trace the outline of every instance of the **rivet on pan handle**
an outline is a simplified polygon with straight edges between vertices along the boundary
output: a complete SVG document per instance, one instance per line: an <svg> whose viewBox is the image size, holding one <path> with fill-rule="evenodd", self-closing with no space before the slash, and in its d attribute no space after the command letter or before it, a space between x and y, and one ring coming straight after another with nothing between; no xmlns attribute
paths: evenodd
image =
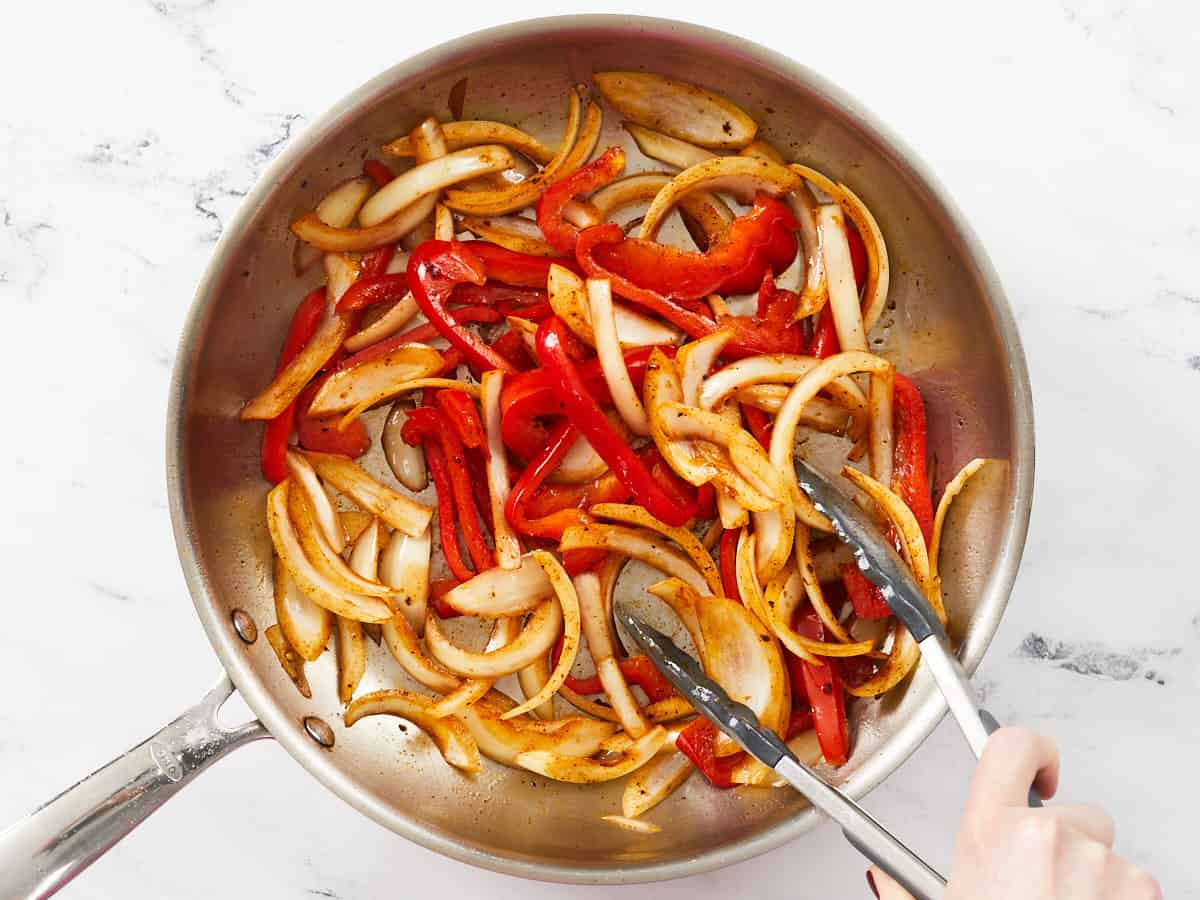
<svg viewBox="0 0 1200 900"><path fill-rule="evenodd" d="M154 735L112 761L0 833L0 872L4 872L0 900L50 897L210 765L241 745L271 736L257 719L228 731L217 723L217 712L235 688L224 674L218 684L198 703Z"/></svg>

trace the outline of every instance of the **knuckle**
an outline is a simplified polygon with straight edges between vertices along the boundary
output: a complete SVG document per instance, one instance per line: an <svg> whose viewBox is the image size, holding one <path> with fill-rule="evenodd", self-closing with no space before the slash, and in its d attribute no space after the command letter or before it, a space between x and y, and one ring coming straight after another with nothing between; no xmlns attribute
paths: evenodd
<svg viewBox="0 0 1200 900"><path fill-rule="evenodd" d="M1029 850L1052 854L1058 850L1064 834L1064 826L1055 816L1031 814L1022 818L1016 827L1018 843Z"/></svg>
<svg viewBox="0 0 1200 900"><path fill-rule="evenodd" d="M1129 878L1130 885L1129 896L1132 900L1162 900L1163 896L1161 887L1156 879L1146 871L1134 866Z"/></svg>

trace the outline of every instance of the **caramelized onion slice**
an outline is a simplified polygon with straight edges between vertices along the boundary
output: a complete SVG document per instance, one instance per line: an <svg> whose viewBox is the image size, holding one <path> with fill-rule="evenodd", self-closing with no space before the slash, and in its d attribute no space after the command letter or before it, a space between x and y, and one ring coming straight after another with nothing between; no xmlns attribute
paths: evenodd
<svg viewBox="0 0 1200 900"><path fill-rule="evenodd" d="M344 550L346 543L346 537L342 523L316 472L306 458L291 449L286 454L286 463L289 473L309 503L309 507L320 529L321 533L333 551L340 554Z"/></svg>
<svg viewBox="0 0 1200 900"><path fill-rule="evenodd" d="M382 635L385 643L392 655L404 670L418 682L426 687L441 693L450 693L460 686L462 680L425 655L416 632L404 616L396 616L382 624Z"/></svg>
<svg viewBox="0 0 1200 900"><path fill-rule="evenodd" d="M383 551L379 566L380 580L394 591L394 599L401 614L419 634L423 630L428 603L432 541L430 530L414 536L399 532L393 533Z"/></svg>
<svg viewBox="0 0 1200 900"><path fill-rule="evenodd" d="M533 750L520 753L515 760L518 766L555 780L571 783L586 784L602 783L620 778L634 771L651 760L667 740L667 731L660 726L656 726L634 742L625 754L615 762L605 763L595 760L563 755L552 751Z"/></svg>
<svg viewBox="0 0 1200 900"><path fill-rule="evenodd" d="M689 557L653 532L645 529L599 524L569 526L564 532L560 544L560 551L579 549L594 549L605 550L637 559L673 577L678 577L699 592L706 593L710 590L706 579L693 564Z"/></svg>
<svg viewBox="0 0 1200 900"><path fill-rule="evenodd" d="M306 698L312 698L311 689L304 670L304 663L295 649L290 646L280 626L276 624L269 627L265 632L267 640L282 668L302 696Z"/></svg>
<svg viewBox="0 0 1200 900"><path fill-rule="evenodd" d="M821 585L820 573L814 560L810 543L810 530L802 524L797 526L795 538L795 555L797 570L801 578L808 600L826 628L840 641L848 644L853 640L826 600Z"/></svg>
<svg viewBox="0 0 1200 900"><path fill-rule="evenodd" d="M636 435L645 436L650 432L645 410L630 377L619 340L614 312L610 281L606 279L588 279L586 283L586 295L598 358L607 385L615 407L628 428Z"/></svg>
<svg viewBox="0 0 1200 900"><path fill-rule="evenodd" d="M558 255L558 251L543 238L536 222L530 219L518 216L462 216L461 227L484 240L489 241L512 251L530 255L551 257Z"/></svg>
<svg viewBox="0 0 1200 900"><path fill-rule="evenodd" d="M555 153L528 133L505 123L485 120L465 120L442 123L441 127L448 149L453 151L485 144L499 144L518 152L539 164L547 164ZM382 152L395 157L413 157L416 151L411 137L406 135L385 145Z"/></svg>
<svg viewBox="0 0 1200 900"><path fill-rule="evenodd" d="M389 525L411 536L417 536L426 530L432 517L432 509L401 495L372 478L366 471L344 456L305 451L305 455L322 479L347 496L363 509L376 515Z"/></svg>
<svg viewBox="0 0 1200 900"><path fill-rule="evenodd" d="M639 124L656 129L677 138L707 147L725 149L744 147L753 140L757 132L757 123L742 109L726 97L693 84L646 72L634 71L609 71L593 73L593 81L606 100L625 117Z"/></svg>
<svg viewBox="0 0 1200 900"><path fill-rule="evenodd" d="M693 763L682 753L678 751L658 756L633 774L626 784L622 798L622 811L624 816L633 821L663 801L686 780L694 769Z"/></svg>
<svg viewBox="0 0 1200 900"><path fill-rule="evenodd" d="M482 769L479 747L465 726L455 718L438 718L430 713L432 703L425 697L400 690L381 690L363 696L351 703L342 717L348 728L366 716L389 715L408 720L427 734L435 743L447 763L463 771L473 773Z"/></svg>
<svg viewBox="0 0 1200 900"><path fill-rule="evenodd" d="M562 610L557 598L543 602L535 609L518 637L506 646L489 652L474 652L458 647L446 636L436 616L427 616L425 638L430 654L449 670L461 675L477 678L496 678L518 671L549 651L559 635L563 622Z"/></svg>
<svg viewBox="0 0 1200 900"><path fill-rule="evenodd" d="M512 616L532 611L555 594L555 588L544 567L530 554L521 558L519 567L515 570L487 569L453 588L445 596L445 602L454 609L466 615L490 618Z"/></svg>
<svg viewBox="0 0 1200 900"><path fill-rule="evenodd" d="M462 149L417 165L396 177L372 196L359 212L359 220L364 227L375 226L395 216L424 196L481 175L502 171L512 165L512 157L502 145L484 145Z"/></svg>
<svg viewBox="0 0 1200 900"><path fill-rule="evenodd" d="M313 514L311 506L302 491L294 490L290 492L288 508L295 530L306 556L311 564L325 579L349 592L366 596L383 598L385 602L390 601L393 593L391 589L376 581L366 579L353 570L339 554L325 540Z"/></svg>
<svg viewBox="0 0 1200 900"><path fill-rule="evenodd" d="M274 556L273 578L275 607L278 623L288 644L306 661L316 660L324 651L332 630L332 615L328 610L314 602L297 587L277 553Z"/></svg>
<svg viewBox="0 0 1200 900"><path fill-rule="evenodd" d="M647 529L664 536L676 543L691 559L703 577L712 595L720 595L722 591L719 571L711 555L699 540L686 528L667 525L654 517L641 506L629 504L603 503L589 507L589 512L597 517Z"/></svg>
<svg viewBox="0 0 1200 900"><path fill-rule="evenodd" d="M503 371L491 370L483 374L481 384L481 405L487 452L486 467L494 543L498 567L502 570L509 571L517 569L521 566L521 544L506 516L505 509L510 490L507 456L501 433L501 414L500 399L503 382Z"/></svg>
<svg viewBox="0 0 1200 900"><path fill-rule="evenodd" d="M784 728L790 711L790 693L782 655L778 643L762 623L745 606L726 598L709 598L698 607L699 622L705 643L704 666L706 673L725 689L733 699L749 706L766 726L778 732Z"/></svg>
<svg viewBox="0 0 1200 900"><path fill-rule="evenodd" d="M504 694L494 690L471 706L460 711L458 717L468 729L484 755L501 764L516 767L519 754L534 751L553 752L567 756L586 757L596 753L603 742L617 731L616 724L580 716L574 716L548 721L535 721L524 717L505 720L501 716L516 704Z"/></svg>
<svg viewBox="0 0 1200 900"><path fill-rule="evenodd" d="M707 149L649 128L644 127L633 122L626 121L621 124L633 138L640 151L646 156L681 170L706 161L717 158L717 154Z"/></svg>
<svg viewBox="0 0 1200 900"><path fill-rule="evenodd" d="M381 434L381 442L386 460L393 474L402 485L411 491L418 492L424 490L428 484L428 476L422 447L410 445L402 439L402 431L407 419L408 411L399 400L390 411Z"/></svg>
<svg viewBox="0 0 1200 900"><path fill-rule="evenodd" d="M347 352L354 353L394 335L415 318L420 310L410 292L394 304L378 319L348 337L343 345Z"/></svg>
<svg viewBox="0 0 1200 900"><path fill-rule="evenodd" d="M325 417L366 404L373 405L398 393L397 388L411 381L433 375L443 367L444 359L439 351L423 343L407 343L401 345L382 357L335 371L324 383L313 399L309 414L319 417Z"/></svg>
<svg viewBox="0 0 1200 900"><path fill-rule="evenodd" d="M800 635L791 626L796 611L806 598L803 582L795 567L790 566L775 577L767 586L764 597L764 608L768 616L768 624L784 646L794 654L811 661L818 657L847 657L864 655L875 649L874 641L867 640L849 643L817 641Z"/></svg>
<svg viewBox="0 0 1200 900"><path fill-rule="evenodd" d="M980 470L984 465L992 460L985 458L975 458L966 464L947 484L939 501L935 515L931 540L928 555L931 574L934 578L938 578L938 567L942 533L946 517L953 501L963 489L970 478Z"/></svg>

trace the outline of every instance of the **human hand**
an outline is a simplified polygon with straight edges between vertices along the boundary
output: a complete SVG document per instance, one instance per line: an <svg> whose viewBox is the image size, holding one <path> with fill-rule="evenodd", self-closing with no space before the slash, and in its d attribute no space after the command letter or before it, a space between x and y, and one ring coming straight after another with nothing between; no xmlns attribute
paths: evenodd
<svg viewBox="0 0 1200 900"><path fill-rule="evenodd" d="M1114 822L1101 808L1084 805L1062 805L1028 808L1028 790L1032 783L1044 799L1053 796L1057 788L1060 762L1053 741L1025 728L1002 728L990 737L975 772L956 840L952 867L945 900L1129 900L1161 900L1162 892L1154 877L1113 853ZM877 867L868 871L868 881L880 900L911 900L910 895Z"/></svg>

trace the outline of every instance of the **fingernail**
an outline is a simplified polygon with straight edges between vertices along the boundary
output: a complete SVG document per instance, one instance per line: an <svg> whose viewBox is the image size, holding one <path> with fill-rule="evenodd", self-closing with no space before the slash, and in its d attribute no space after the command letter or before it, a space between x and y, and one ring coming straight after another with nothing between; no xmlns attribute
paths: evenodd
<svg viewBox="0 0 1200 900"><path fill-rule="evenodd" d="M875 883L875 879L872 873L869 869L866 873L866 880L872 892L877 899L880 897L879 891Z"/></svg>

